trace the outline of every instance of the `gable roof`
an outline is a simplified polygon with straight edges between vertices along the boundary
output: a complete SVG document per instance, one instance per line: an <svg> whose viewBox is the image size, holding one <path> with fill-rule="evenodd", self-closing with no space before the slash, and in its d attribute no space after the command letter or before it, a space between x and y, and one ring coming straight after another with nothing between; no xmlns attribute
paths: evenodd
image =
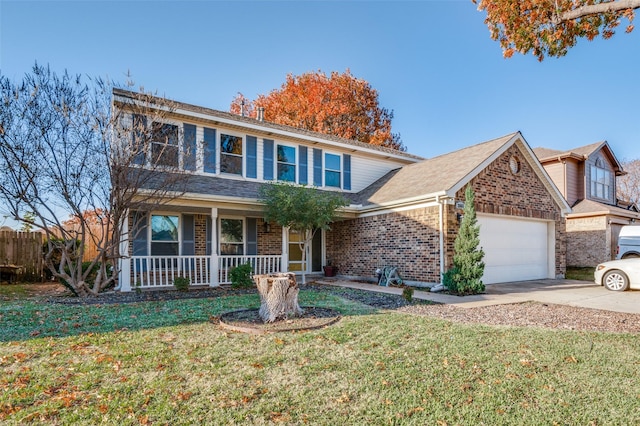
<svg viewBox="0 0 640 426"><path fill-rule="evenodd" d="M617 160L607 141L602 141L571 149L567 151L557 150L542 147L534 148L533 151L541 163L559 161L566 158L572 158L581 161L585 161L592 155L597 152L602 150L612 161L614 170L617 176L626 174L622 167L621 163Z"/></svg>
<svg viewBox="0 0 640 426"><path fill-rule="evenodd" d="M577 202L572 209L571 216L574 217L579 217L599 215L603 214L620 216L628 218L640 218L640 214L632 209L627 209L602 203L588 199Z"/></svg>
<svg viewBox="0 0 640 426"><path fill-rule="evenodd" d="M260 120L232 113L171 100L169 101L159 97L147 97L143 99L158 99L158 105L163 105L168 101L171 107L171 114L192 119L200 119L219 124L223 124L233 127L241 127L243 131L252 130L267 134L271 137L282 137L298 139L303 142L314 143L319 143L353 149L355 151L374 153L378 155L383 155L387 158L398 159L408 162L424 160L424 158L416 155L394 149L340 137ZM128 102L136 102L141 98L141 94L135 92L113 88L114 101L124 105ZM150 106L149 102L144 102Z"/></svg>
<svg viewBox="0 0 640 426"><path fill-rule="evenodd" d="M511 139L516 133L489 141L393 170L360 193L358 200L362 205L371 204L385 205L396 200L407 200L415 198L427 198L437 194L444 195L444 192L450 189L493 153Z"/></svg>
<svg viewBox="0 0 640 426"><path fill-rule="evenodd" d="M358 204L372 208L397 205L429 200L441 196L453 198L455 194L512 145L517 144L535 172L552 195L554 199L563 211L568 212L570 208L544 169L540 164L519 131L508 135L417 163L408 165L392 171L359 193L355 201Z"/></svg>

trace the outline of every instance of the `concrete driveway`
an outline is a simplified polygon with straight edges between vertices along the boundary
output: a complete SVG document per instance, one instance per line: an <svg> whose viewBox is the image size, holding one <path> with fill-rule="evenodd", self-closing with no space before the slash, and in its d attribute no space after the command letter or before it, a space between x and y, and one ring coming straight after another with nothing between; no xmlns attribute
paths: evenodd
<svg viewBox="0 0 640 426"><path fill-rule="evenodd" d="M563 304L571 306L630 313L640 313L640 291L612 292L591 282L572 280L558 280L548 279L487 285L485 294L460 297L439 293L433 293L416 289L414 298L448 304L463 308L470 308L500 304L519 303L529 301L553 304ZM394 294L402 294L401 288L379 286L372 284L342 280L318 280L324 283L333 285Z"/></svg>

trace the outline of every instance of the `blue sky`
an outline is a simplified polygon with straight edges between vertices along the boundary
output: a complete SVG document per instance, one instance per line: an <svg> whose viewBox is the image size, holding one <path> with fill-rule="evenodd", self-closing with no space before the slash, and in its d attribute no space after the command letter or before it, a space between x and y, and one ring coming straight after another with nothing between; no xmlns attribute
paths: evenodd
<svg viewBox="0 0 640 426"><path fill-rule="evenodd" d="M0 1L0 72L17 81L37 62L50 65L54 70L105 77L124 83L128 71L137 85L184 102L226 111L238 91L251 99L281 86L287 74L319 70L326 72L351 70L354 76L367 80L379 93L380 105L394 111L393 131L399 133L409 152L428 158L520 130L531 146L567 149L607 139L619 160L639 158L640 115L638 75L640 71L640 31L631 34L619 33L610 40L582 41L562 59L549 58L540 64L534 57L517 55L505 60L498 43L491 40L483 16L469 0L429 1L129 1Z"/></svg>

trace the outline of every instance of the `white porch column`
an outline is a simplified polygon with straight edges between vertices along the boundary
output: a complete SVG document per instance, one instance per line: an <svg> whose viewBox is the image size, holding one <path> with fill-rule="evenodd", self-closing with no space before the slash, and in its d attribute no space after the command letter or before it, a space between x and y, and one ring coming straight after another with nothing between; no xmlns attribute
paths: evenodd
<svg viewBox="0 0 640 426"><path fill-rule="evenodd" d="M282 255L281 260L282 264L281 266L282 272L289 272L289 251L288 253L289 245L289 227L282 227Z"/></svg>
<svg viewBox="0 0 640 426"><path fill-rule="evenodd" d="M119 271L118 282L120 291L125 292L131 292L131 258L129 254L129 212L127 209L123 222L120 238L120 257L118 260Z"/></svg>
<svg viewBox="0 0 640 426"><path fill-rule="evenodd" d="M213 287L219 286L219 260L218 256L217 225L218 209L214 207L211 210L211 257L210 261L211 263L211 267L210 286Z"/></svg>

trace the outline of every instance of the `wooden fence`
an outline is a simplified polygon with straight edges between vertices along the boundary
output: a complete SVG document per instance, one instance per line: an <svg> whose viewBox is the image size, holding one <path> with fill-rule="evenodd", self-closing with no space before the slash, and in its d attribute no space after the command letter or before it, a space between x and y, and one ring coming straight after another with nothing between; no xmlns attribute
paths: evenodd
<svg viewBox="0 0 640 426"><path fill-rule="evenodd" d="M18 280L33 281L42 280L43 260L42 248L43 242L43 235L38 232L30 232L8 231L4 230L0 232L0 265L9 266L20 266L17 278Z"/></svg>

